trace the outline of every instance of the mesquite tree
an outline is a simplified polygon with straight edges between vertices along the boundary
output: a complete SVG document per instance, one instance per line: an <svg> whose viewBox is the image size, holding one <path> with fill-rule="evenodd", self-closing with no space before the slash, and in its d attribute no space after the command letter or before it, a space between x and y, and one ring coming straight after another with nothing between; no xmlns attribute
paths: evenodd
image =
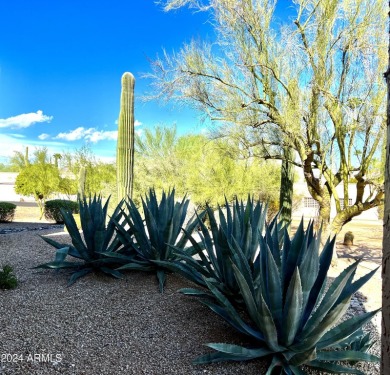
<svg viewBox="0 0 390 375"><path fill-rule="evenodd" d="M117 183L118 201L124 198L131 197L133 188L134 153L134 91L135 81L134 77L131 73L127 72L122 75L122 85L120 111L118 123L117 157Z"/></svg>
<svg viewBox="0 0 390 375"><path fill-rule="evenodd" d="M337 211L329 229L338 234L343 225L362 212L379 205L384 196L382 174L370 169L383 135L385 124L385 85L381 74L386 68L386 41L383 30L386 19L385 0L297 0L287 9L291 17L281 20L275 17L276 0L165 0L164 5L167 10L187 5L210 12L217 37L214 43L191 42L175 54L155 59L152 76L157 92L164 98L174 98L194 106L227 129L232 124L253 128L248 144L263 148L263 158L285 160L286 148L293 150L290 162L302 169L309 193L318 202L320 218L326 225L330 223L330 207L333 199ZM355 191L352 205L347 205L351 197L351 185ZM342 186L342 194L335 189Z"/></svg>

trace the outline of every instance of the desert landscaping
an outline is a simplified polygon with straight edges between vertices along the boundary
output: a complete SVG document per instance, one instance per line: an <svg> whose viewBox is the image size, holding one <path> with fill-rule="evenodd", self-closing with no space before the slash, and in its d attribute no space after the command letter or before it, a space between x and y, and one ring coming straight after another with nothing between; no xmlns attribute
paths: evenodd
<svg viewBox="0 0 390 375"><path fill-rule="evenodd" d="M1 317L3 325L0 353L15 353L24 360L1 363L0 373L8 375L31 374L135 374L253 374L266 373L262 360L237 363L227 363L199 366L192 365L192 360L206 351L205 342L232 342L243 344L242 339L221 320L199 302L177 292L181 287L190 286L189 282L176 275L169 275L164 295L158 292L154 275L130 271L123 280L117 280L93 273L67 288L68 273L64 271L57 273L50 270L38 270L33 267L52 258L54 250L39 237L47 236L66 243L70 240L69 235L59 226L45 220L38 220L40 210L31 203L26 206L18 206L13 223L0 223L0 233L13 229L7 234L0 234L0 258L3 263L12 264L19 281L17 289L1 291ZM347 224L337 243L339 258L337 266L332 268L330 276L335 276L357 257L364 257L357 274L364 274L381 264L381 227L380 223ZM353 298L347 316L364 311L372 311L380 306L381 278L378 270L376 275ZM358 363L357 367L369 374L379 374L379 364ZM348 248L341 245L344 231L352 231L355 236L354 245ZM367 327L379 341L379 315ZM33 355L40 356L49 360L32 360ZM379 354L378 342L372 350ZM312 369L307 372L317 374Z"/></svg>

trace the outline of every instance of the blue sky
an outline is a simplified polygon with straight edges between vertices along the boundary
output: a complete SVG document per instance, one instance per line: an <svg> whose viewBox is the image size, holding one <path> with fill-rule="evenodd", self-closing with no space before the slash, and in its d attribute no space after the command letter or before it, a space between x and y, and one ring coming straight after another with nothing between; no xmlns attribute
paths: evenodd
<svg viewBox="0 0 390 375"><path fill-rule="evenodd" d="M213 38L213 32L204 13L193 13L186 8L166 14L153 0L13 0L0 2L0 162L5 162L14 150L46 146L51 153L75 150L88 142L95 153L103 159L109 160L115 157L117 121L119 112L120 78L125 71L131 71L136 77L136 90L135 114L138 131L159 124L169 126L176 124L179 133L202 131L203 126L198 115L190 110L149 102L145 104L139 98L150 90L146 79L141 79L141 75L150 71L148 58L155 58L164 48L169 52L178 49L192 38Z"/></svg>

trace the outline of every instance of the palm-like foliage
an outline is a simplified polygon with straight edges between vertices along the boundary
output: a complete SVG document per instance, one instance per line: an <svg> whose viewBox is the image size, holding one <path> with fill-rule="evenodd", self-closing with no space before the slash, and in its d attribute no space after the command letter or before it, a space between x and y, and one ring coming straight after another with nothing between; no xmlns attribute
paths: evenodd
<svg viewBox="0 0 390 375"><path fill-rule="evenodd" d="M159 263L161 261L168 263L177 260L178 256L174 252L172 246L178 249L183 249L188 241L185 235L180 233L186 219L189 200L184 197L180 202L175 202L175 189L167 193L163 192L162 197L159 203L154 189L150 189L149 194L142 201L143 219L139 210L133 201L125 202L126 207L121 210L123 221L114 220L119 238L128 251L129 256L123 256L116 254L111 254L126 262L119 270L129 269L156 272L159 283L159 288L162 293L165 284L167 268ZM185 230L189 234L193 232L197 225L197 220L190 220ZM188 248L186 253L189 255L193 254L191 248Z"/></svg>
<svg viewBox="0 0 390 375"><path fill-rule="evenodd" d="M214 212L208 205L206 209L210 224L210 231L202 221L198 219L198 224L201 230L200 235L201 240L198 244L190 233L185 232L193 247L196 252L196 257L189 256L186 252L176 248L176 252L180 257L180 261L172 262L165 266L203 287L207 287L205 280L212 284L233 302L241 303L242 299L239 287L231 263L231 258L242 267L248 266L248 271L256 278L260 270L256 265L259 254L259 237L264 228L266 216L266 208L259 202L255 202L249 196L246 204L236 199L231 207L226 199L224 207L218 207L219 224ZM184 293L200 297L211 296L213 294L197 289L188 288L180 290ZM277 233L276 226L272 226L271 231L273 238Z"/></svg>
<svg viewBox="0 0 390 375"><path fill-rule="evenodd" d="M335 239L327 242L319 255L320 235L315 236L312 222L305 233L302 221L293 239L285 231L282 250L275 242L268 227L265 236L259 236L260 255L255 260L253 267L261 271L254 276L251 266L245 257L230 256L231 266L242 296L246 313L249 321L243 319L239 312L215 284L213 279L204 281L217 301L204 300L203 302L224 319L239 332L252 338L256 344L251 348L227 344L207 344L216 351L196 359L195 363L201 364L226 360L239 361L269 356L273 358L267 373L290 374L300 375L305 373L301 366L306 365L326 372L363 374L359 371L338 363L340 361L378 361L378 357L366 353L367 339L362 336L361 326L370 320L377 311L361 314L336 325L349 306L351 297L375 272L375 270L357 280L353 281L359 261L351 265L340 274L327 289L327 275L331 262ZM231 249L231 253L243 253L243 249L236 242Z"/></svg>
<svg viewBox="0 0 390 375"><path fill-rule="evenodd" d="M113 276L117 278L122 277L121 273L114 269L121 263L119 259L112 257L107 257L104 253L119 254L123 247L116 235L115 228L114 219L120 212L121 205L120 203L106 225L109 198L103 206L101 196L80 200L79 205L80 219L82 228L83 236L81 235L71 211L60 208L64 222L72 241L72 245L64 244L59 243L48 237L41 238L57 249L54 261L39 265L34 268L59 269L75 269L69 281L69 286L79 278L93 271L97 270ZM68 256L76 258L78 261L70 261L66 260Z"/></svg>

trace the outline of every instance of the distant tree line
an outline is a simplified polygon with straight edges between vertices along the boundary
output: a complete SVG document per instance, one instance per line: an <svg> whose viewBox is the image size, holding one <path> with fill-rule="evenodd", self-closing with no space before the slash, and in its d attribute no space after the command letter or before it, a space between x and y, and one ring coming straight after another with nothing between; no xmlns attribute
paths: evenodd
<svg viewBox="0 0 390 375"><path fill-rule="evenodd" d="M272 214L278 210L278 204L280 185L280 164L251 157L242 145L232 138L216 139L200 134L193 134L178 136L175 126L146 129L141 136L137 136L135 140L134 189L133 197L136 202L140 202L140 197L153 187L158 191L175 188L178 195L187 195L196 207L203 207L207 204L215 208L226 200L231 201L236 197L245 199L249 194L268 202ZM71 198L76 196L79 190L80 169L85 169L84 195L100 194L104 197L112 196L111 202L116 202L116 163L104 163L96 157L88 146L84 146L72 152L50 155L47 148L37 148L29 158L28 153L15 152L5 169L19 172L16 181L15 191L19 194L34 197L43 214L45 201L61 194Z"/></svg>

